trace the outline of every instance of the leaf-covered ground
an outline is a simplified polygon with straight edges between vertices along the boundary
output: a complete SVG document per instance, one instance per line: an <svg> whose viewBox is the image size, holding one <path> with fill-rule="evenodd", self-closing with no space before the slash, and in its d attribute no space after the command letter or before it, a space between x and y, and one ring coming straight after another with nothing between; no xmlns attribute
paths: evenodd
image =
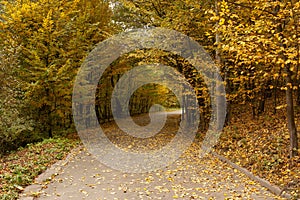
<svg viewBox="0 0 300 200"><path fill-rule="evenodd" d="M17 199L19 194L24 188L24 187L33 183L36 176L44 171L51 165L57 161L65 158L65 157L70 151L73 148L80 142L75 139L68 139L57 138L53 139L47 139L41 142L34 144L30 144L23 148L20 148L16 151L4 156L0 157L0 200L10 200Z"/></svg>
<svg viewBox="0 0 300 200"><path fill-rule="evenodd" d="M80 151L64 172L56 177L52 182L45 182L44 189L39 194L40 198L61 199L80 194L82 198L89 198L94 195L101 194L111 199L118 197L123 197L132 195L136 198L148 199L152 197L164 199L168 198L191 199L260 199L279 199L254 182L222 162L211 156L201 160L198 156L200 142L197 139L180 159L167 169L160 170L154 173L148 173L138 176L122 173L103 167L84 150ZM300 158L296 157L291 160L288 156L289 135L287 130L284 110L277 110L276 114L266 112L253 120L250 108L238 105L234 110L231 124L225 128L215 151L241 166L246 168L255 174L288 191L293 195L295 199L299 198ZM0 199L16 199L18 194L27 185L32 183L34 178L57 160L64 158L69 151L78 144L78 140L60 139L50 139L40 143L30 145L1 158L0 173ZM178 128L178 118L172 116L163 130L157 136L144 140L133 138L116 130L116 124L112 122L102 125L111 141L125 150L141 152L160 148L170 141ZM149 118L135 118L136 123L148 124ZM71 187L71 194L66 190ZM76 177L71 174L75 171ZM299 113L296 118L299 119Z"/></svg>
<svg viewBox="0 0 300 200"><path fill-rule="evenodd" d="M208 157L200 160L195 150L199 150L195 142L188 151L177 161L168 167L153 172L138 174L123 173L117 170L111 169L100 163L84 149L76 153L74 157L52 181L44 183L37 199L61 200L66 199L95 199L99 200L126 199L130 200L141 199L184 199L188 200L193 199L251 199L255 200L264 199L280 199L255 182L252 181L245 176L214 157Z"/></svg>
<svg viewBox="0 0 300 200"><path fill-rule="evenodd" d="M272 101L268 101L266 112L254 119L253 120L251 107L238 105L233 109L232 120L230 126L225 127L218 145L217 148L217 152L239 165L246 168L256 175L263 178L289 192L293 195L295 199L300 198L300 157L289 158L289 135L286 123L285 109L278 109L274 115L272 108ZM296 119L297 119L298 131L300 131L300 116L297 110Z"/></svg>
<svg viewBox="0 0 300 200"><path fill-rule="evenodd" d="M169 166L153 172L145 173L123 173L117 170L111 169L98 161L83 148L81 150L73 152L74 155L56 176L51 178L51 181L46 180L42 185L42 190L33 194L38 195L37 199L143 199L256 199L282 199L272 194L257 183L249 179L243 174L212 156L208 156L200 160L199 155L200 142L195 141L190 147L176 162ZM129 151L142 152L157 149L169 142L178 129L178 117L168 117L166 125L159 134L146 140L134 138L124 133L118 129L115 123L107 123L102 126L110 140L123 149ZM136 123L145 124L149 123L149 118L135 117Z"/></svg>

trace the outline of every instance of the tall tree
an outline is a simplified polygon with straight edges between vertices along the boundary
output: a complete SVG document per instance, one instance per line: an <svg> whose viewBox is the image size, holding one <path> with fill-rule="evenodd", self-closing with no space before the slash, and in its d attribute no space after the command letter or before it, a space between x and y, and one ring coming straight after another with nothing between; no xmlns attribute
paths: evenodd
<svg viewBox="0 0 300 200"><path fill-rule="evenodd" d="M108 2L100 0L40 0L36 1L26 0L7 1L3 0L4 10L0 18L4 20L0 22L1 30L0 34L3 41L3 45L19 51L17 62L13 69L19 80L24 83L18 89L23 92L23 97L27 107L26 111L35 119L37 126L47 131L49 136L52 137L53 128L57 126L65 126L71 123L71 102L71 97L73 80L81 63L90 50L99 42L108 37L115 30L111 24L111 12Z"/></svg>
<svg viewBox="0 0 300 200"><path fill-rule="evenodd" d="M264 111L264 101L266 100L267 92L271 89L277 90L278 87L286 92L287 122L290 135L290 157L297 155L298 144L297 133L294 114L293 90L298 89L297 83L299 60L299 29L299 19L300 13L298 1L292 1L288 0L282 1L271 1L263 0L251 2L241 0L239 1L221 1L227 9L220 10L220 17L214 15L212 19L218 21L219 25L217 31L221 32L222 38L221 42L222 48L222 53L230 67L231 81L233 86L231 95L236 94L236 97L240 97L245 101L249 101L252 103L254 116ZM233 83L240 83L238 85Z"/></svg>
<svg viewBox="0 0 300 200"><path fill-rule="evenodd" d="M275 101L274 109L277 108L277 90L286 90L286 101L288 124L290 136L290 156L296 155L298 146L298 142L294 114L293 94L296 89L300 95L299 88L299 77L298 73L299 63L299 18L300 14L299 7L299 1L293 0L282 0L270 1L266 0L252 1L241 0L235 1L228 0L216 1L209 1L177 0L172 2L161 0L162 1L142 0L122 0L120 5L126 8L126 18L137 19L132 23L128 23L129 20L122 22L130 27L136 25L138 20L140 26L158 26L173 29L184 33L192 37L202 45L215 57L226 83L228 101L234 103L247 103L252 106L253 117L263 113L265 109L265 102L273 90ZM197 84L196 88L205 88L204 84Z"/></svg>

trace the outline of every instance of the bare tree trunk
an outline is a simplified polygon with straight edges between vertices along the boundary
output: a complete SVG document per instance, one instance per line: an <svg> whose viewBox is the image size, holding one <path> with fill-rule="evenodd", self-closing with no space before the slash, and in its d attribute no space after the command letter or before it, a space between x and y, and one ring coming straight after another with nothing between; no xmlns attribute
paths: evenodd
<svg viewBox="0 0 300 200"><path fill-rule="evenodd" d="M273 113L276 114L277 101L278 91L279 78L281 74L281 67L279 71L279 76L275 79L274 90L274 108Z"/></svg>
<svg viewBox="0 0 300 200"><path fill-rule="evenodd" d="M221 107L226 106L226 105L228 102L223 102L223 100L222 96L225 95L226 97L226 94L222 94L221 88L221 84L222 78L217 76L219 75L217 73L214 81L216 81L216 86L215 84L216 90L215 88L216 93L217 111L217 122L218 126L217 127L217 131L221 131L221 130L223 127L223 123L220 123L224 120L222 119L225 115L225 119L229 124L229 115L226 115L226 113L222 113L222 111ZM217 30L215 38L217 46L216 51L215 58L216 60L216 64L219 69L221 69L221 66L225 66L223 61L221 57L221 53L219 48L219 44L221 41L219 32ZM218 6L219 0L216 0L215 5L215 10L217 17L219 14L219 8ZM230 106L228 106L225 112L230 113L230 111L228 109L230 109ZM225 70L225 82L227 78L226 75L226 68ZM219 25L217 22L216 26L218 27Z"/></svg>
<svg viewBox="0 0 300 200"><path fill-rule="evenodd" d="M289 149L290 157L293 157L297 155L298 151L298 147L297 130L295 123L294 109L293 98L293 92L292 75L292 71L290 71L290 65L285 63L284 68L286 75L285 80L286 78L286 84L287 88L286 93L287 113L287 123L290 136L290 147ZM277 31L280 35L283 39L284 38L283 34L284 26L285 26L284 22L280 21L278 21ZM280 5L277 5L274 10L276 14L278 13L280 9ZM280 55L283 60L286 61L287 59L283 52L281 52ZM281 40L280 45L280 47L286 48L286 47Z"/></svg>
<svg viewBox="0 0 300 200"><path fill-rule="evenodd" d="M288 128L290 136L290 147L289 151L290 153L290 157L293 157L297 155L298 146L297 129L295 123L294 111L293 96L292 85L291 72L289 69L289 65L285 65L285 70L287 74L286 78L287 86L286 94L287 112Z"/></svg>
<svg viewBox="0 0 300 200"><path fill-rule="evenodd" d="M267 84L266 86L264 85L262 90L261 93L260 100L259 102L257 114L260 115L263 113L264 113L265 109L265 104L267 96L266 91L267 93Z"/></svg>

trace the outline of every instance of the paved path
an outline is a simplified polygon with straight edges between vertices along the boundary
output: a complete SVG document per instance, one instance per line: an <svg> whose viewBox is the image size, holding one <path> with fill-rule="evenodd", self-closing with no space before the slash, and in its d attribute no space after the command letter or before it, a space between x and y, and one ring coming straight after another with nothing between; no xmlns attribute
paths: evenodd
<svg viewBox="0 0 300 200"><path fill-rule="evenodd" d="M189 149L173 164L165 168L150 173L136 174L123 173L119 171L111 169L102 164L98 161L82 147L74 150L68 160L50 181L42 183L42 189L39 193L35 193L36 198L41 200L46 199L52 200L59 199L63 200L70 199L80 199L99 200L104 199L111 200L118 199L122 200L127 199L164 199L168 200L175 199L263 199L280 199L269 192L257 183L252 181L236 170L212 156L200 159L198 156L199 145L193 143ZM113 132L110 126L114 125L106 126ZM168 131L171 127L166 127ZM129 145L125 142L125 146Z"/></svg>

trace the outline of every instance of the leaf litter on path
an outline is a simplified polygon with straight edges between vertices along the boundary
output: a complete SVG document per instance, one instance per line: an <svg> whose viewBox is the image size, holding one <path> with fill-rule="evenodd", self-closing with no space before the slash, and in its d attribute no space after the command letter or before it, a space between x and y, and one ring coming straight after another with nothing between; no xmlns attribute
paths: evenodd
<svg viewBox="0 0 300 200"><path fill-rule="evenodd" d="M84 149L83 149L65 166L60 174L55 177L50 183L46 183L40 195L37 199L139 199L282 199L272 194L265 188L254 182L239 172L212 156L208 156L200 159L199 156L200 145L196 140L172 165L152 172L131 174L122 172L109 168L98 161ZM147 144L143 140L132 138L130 135L122 133L113 122L103 126L109 139L121 148L125 150L138 152L158 149L172 139L178 128L175 124L178 122L176 117L172 116L159 134L152 138L148 138Z"/></svg>

